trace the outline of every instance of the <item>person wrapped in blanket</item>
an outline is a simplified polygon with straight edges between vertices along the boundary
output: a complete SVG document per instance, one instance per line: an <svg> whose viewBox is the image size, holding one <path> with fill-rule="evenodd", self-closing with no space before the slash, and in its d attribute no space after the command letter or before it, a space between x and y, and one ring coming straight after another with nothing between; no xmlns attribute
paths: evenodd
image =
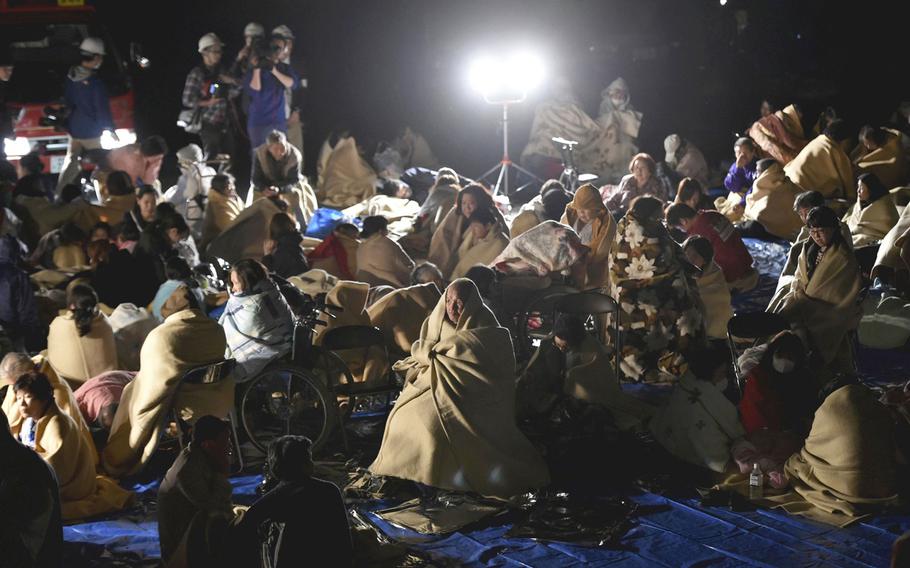
<svg viewBox="0 0 910 568"><path fill-rule="evenodd" d="M406 479L441 489L475 492L487 496L506 498L548 484L549 476L546 463L515 425L515 363L509 331L500 326L490 310L484 306L476 286L468 279L458 279L450 285L422 326L419 340L412 345L411 356L396 364L395 369L406 373L405 386L388 419L379 455L369 468L372 474Z"/></svg>
<svg viewBox="0 0 910 568"><path fill-rule="evenodd" d="M458 193L455 204L449 211L438 227L431 240L428 259L439 267L445 277L450 279L460 277L474 264L488 264L500 254L508 243L508 226L485 188L475 183L466 187Z"/></svg>
<svg viewBox="0 0 910 568"><path fill-rule="evenodd" d="M59 409L54 399L54 391L46 375L37 371L31 371L18 378L13 386L20 414L25 418L11 427L12 434L24 445L32 449L54 469L60 488L61 513L63 520L75 520L123 509L130 503L133 495L105 476L96 476L94 448L89 446L76 423Z"/></svg>
<svg viewBox="0 0 910 568"><path fill-rule="evenodd" d="M704 310L703 314L705 322L706 334L709 340L724 340L727 336L727 323L733 316L730 291L721 269L714 260L714 251L710 241L706 238L701 236L693 236L686 239L682 245L683 251L688 261L701 271L695 278L699 294Z"/></svg>
<svg viewBox="0 0 910 568"><path fill-rule="evenodd" d="M323 270L334 277L346 280L354 280L358 270L357 261L357 252L360 245L358 238L359 232L352 223L339 223L328 236L306 256L311 268Z"/></svg>
<svg viewBox="0 0 910 568"><path fill-rule="evenodd" d="M609 410L617 427L624 429L635 429L640 427L652 413L654 409L622 392L615 374L610 354L595 335L586 332L584 320L578 316L560 314L555 321L552 336L542 341L525 370L519 377L516 389L516 414L519 419L546 414L552 410L562 398L569 397L587 403L601 405Z"/></svg>
<svg viewBox="0 0 910 568"><path fill-rule="evenodd" d="M622 370L627 380L651 382L665 382L685 372L686 351L704 342L704 322L696 284L686 272L687 262L680 247L673 240L661 221L663 203L655 197L643 196L634 201L629 211L617 224L616 238L610 253L611 283L611 294L621 307L620 327L623 335Z"/></svg>
<svg viewBox="0 0 910 568"><path fill-rule="evenodd" d="M584 290L608 287L610 282L610 255L616 235L616 224L611 211L603 202L597 189L592 184L586 184L578 189L573 199L566 207L560 222L573 228L579 236L581 243L590 249L583 262L575 267L572 275L578 288Z"/></svg>
<svg viewBox="0 0 910 568"><path fill-rule="evenodd" d="M768 311L781 314L788 320L796 331L807 338L812 351L822 365L833 369L852 369L847 333L858 325L860 312L857 302L861 284L859 267L850 246L844 239L839 229L840 221L832 210L826 207L816 207L809 212L806 223L810 230L810 240L800 253L794 278L780 296L773 299Z"/></svg>
<svg viewBox="0 0 910 568"><path fill-rule="evenodd" d="M247 258L233 266L230 273L232 293L219 320L224 329L227 343L225 358L234 358L238 364L233 374L236 381L246 381L252 379L270 362L288 353L291 349L294 325L293 313L278 287L269 277L266 269L260 262Z"/></svg>
<svg viewBox="0 0 910 568"><path fill-rule="evenodd" d="M865 173L859 176L857 183L857 196L856 201L847 212L842 219L850 229L854 248L879 243L885 236L897 223L900 216L893 200L888 190L874 173Z"/></svg>

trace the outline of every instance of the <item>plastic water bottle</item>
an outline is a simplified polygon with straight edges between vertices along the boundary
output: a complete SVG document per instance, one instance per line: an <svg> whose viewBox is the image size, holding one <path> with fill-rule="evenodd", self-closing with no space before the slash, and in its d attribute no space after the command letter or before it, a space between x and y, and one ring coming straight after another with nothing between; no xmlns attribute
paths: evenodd
<svg viewBox="0 0 910 568"><path fill-rule="evenodd" d="M749 496L750 500L757 500L763 498L763 473L757 463L755 463L749 477Z"/></svg>

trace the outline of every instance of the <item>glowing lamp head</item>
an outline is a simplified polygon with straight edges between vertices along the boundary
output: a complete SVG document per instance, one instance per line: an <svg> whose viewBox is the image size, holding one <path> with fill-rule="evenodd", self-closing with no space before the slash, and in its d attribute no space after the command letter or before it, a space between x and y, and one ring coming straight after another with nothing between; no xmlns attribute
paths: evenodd
<svg viewBox="0 0 910 568"><path fill-rule="evenodd" d="M476 59L470 67L469 74L470 83L473 89L482 94L486 101L490 103L499 103L522 102L526 97L528 92L539 86L543 79L544 73L544 67L540 59L531 53L523 52L517 52L507 56L498 58L487 56L482 56Z"/></svg>

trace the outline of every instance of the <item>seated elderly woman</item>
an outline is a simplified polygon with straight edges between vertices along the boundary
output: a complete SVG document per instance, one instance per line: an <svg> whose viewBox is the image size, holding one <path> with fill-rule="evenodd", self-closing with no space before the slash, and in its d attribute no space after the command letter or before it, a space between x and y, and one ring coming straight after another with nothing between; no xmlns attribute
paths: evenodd
<svg viewBox="0 0 910 568"><path fill-rule="evenodd" d="M866 173L859 176L857 184L857 197L856 201L844 216L843 221L849 227L852 237L853 246L857 247L879 243L884 237L898 222L899 214L890 193L874 173Z"/></svg>
<svg viewBox="0 0 910 568"><path fill-rule="evenodd" d="M272 218L269 225L269 239L264 242L263 249L264 255L261 261L269 271L277 274L283 278L288 278L299 275L309 270L309 265L302 247L303 238L295 223L287 213L277 213Z"/></svg>
<svg viewBox="0 0 910 568"><path fill-rule="evenodd" d="M873 173L879 178L884 186L889 189L906 184L908 177L908 167L904 148L901 143L901 135L900 131L866 125L862 128L859 134L859 143L850 156L857 173Z"/></svg>
<svg viewBox="0 0 910 568"><path fill-rule="evenodd" d="M251 189L247 197L247 206L264 197L277 197L288 204L288 211L301 226L306 226L317 207L315 194L302 174L302 156L299 150L288 142L285 133L274 129L268 135L265 143L254 150Z"/></svg>
<svg viewBox="0 0 910 568"><path fill-rule="evenodd" d="M389 238L388 219L378 215L365 218L360 236L361 242L357 250L356 260L357 270L356 279L374 286L388 285L397 288L405 287L408 283L410 274L414 267L414 262L396 241Z"/></svg>
<svg viewBox="0 0 910 568"><path fill-rule="evenodd" d="M784 171L789 179L804 190L817 190L827 199L839 198L851 200L855 198L856 186L854 182L853 166L839 142L849 137L841 120L834 120L829 124L824 133L818 136L807 144L793 160L784 166Z"/></svg>
<svg viewBox="0 0 910 568"><path fill-rule="evenodd" d="M663 201L667 201L671 198L669 189L657 175L657 165L655 161L649 154L639 153L634 156L629 165L630 173L624 176L606 203L609 210L618 216L624 215L635 198L645 195L651 195Z"/></svg>
<svg viewBox="0 0 910 568"><path fill-rule="evenodd" d="M706 332L708 339L727 339L727 325L733 314L730 291L721 269L714 260L714 251L710 241L702 236L693 236L686 239L682 245L683 251L688 261L702 272L694 277L704 310L704 316Z"/></svg>
<svg viewBox="0 0 910 568"><path fill-rule="evenodd" d="M341 223L335 227L331 234L329 235L306 256L310 266L314 269L324 270L329 274L338 278L349 280L354 280L358 270L357 261L357 251L360 245L358 229L351 223Z"/></svg>
<svg viewBox="0 0 910 568"><path fill-rule="evenodd" d="M94 448L87 445L74 421L68 416L62 413L54 401L52 388L45 374L33 371L19 377L13 387L23 420L11 426L11 432L26 446L31 448L53 468L60 487L61 511L63 520L74 520L122 509L130 502L132 495L107 478L95 475Z"/></svg>
<svg viewBox="0 0 910 568"><path fill-rule="evenodd" d="M650 423L651 432L658 443L677 458L719 473L733 472L732 450L734 445L744 437L745 433L739 419L736 408L723 393L727 385L727 374L729 367L729 355L724 347L712 347L699 352L691 358L689 369L680 378L666 404L659 409Z"/></svg>
<svg viewBox="0 0 910 568"><path fill-rule="evenodd" d="M662 202L655 197L645 196L635 201L627 214L617 224L617 236L610 253L611 295L624 308L620 323L623 336L622 371L628 380L652 382L666 381L685 370L685 352L704 341L704 324L696 285L686 273L687 262L680 248L673 240L661 222Z"/></svg>
<svg viewBox="0 0 910 568"><path fill-rule="evenodd" d="M396 364L396 369L406 373L405 386L388 419L379 454L370 467L370 473L406 479L441 489L475 492L485 496L505 498L545 486L549 480L546 463L515 425L515 363L510 334L484 305L474 284L465 278L452 283L422 326L420 338L411 348L411 356Z"/></svg>
<svg viewBox="0 0 910 568"><path fill-rule="evenodd" d="M784 316L798 332L807 334L810 347L824 366L846 368L850 366L848 342L847 331L855 328L859 320L859 310L856 302L861 286L859 267L849 244L845 242L839 230L839 221L835 213L827 207L818 207L811 210L807 219L811 239L800 253L794 279L778 298L774 299L767 310Z"/></svg>
<svg viewBox="0 0 910 568"><path fill-rule="evenodd" d="M163 414L174 407L184 420L190 421L207 414L225 418L234 406L234 381L230 378L211 384L180 384L184 374L189 370L223 360L226 346L224 329L200 310L193 295L187 295L186 303L189 307L171 315L160 325L149 333L140 351L140 369L133 381L126 386L112 424L110 436L102 454L102 466L106 472L118 478L139 472L154 452L164 428Z"/></svg>
<svg viewBox="0 0 910 568"><path fill-rule="evenodd" d="M609 258L616 234L616 224L610 211L604 204L598 191L590 184L585 184L577 190L573 200L567 206L560 222L571 227L577 232L582 244L590 248L582 265L576 268L573 277L578 288L583 290L608 287L610 282Z"/></svg>
<svg viewBox="0 0 910 568"><path fill-rule="evenodd" d="M95 292L90 286L83 284L75 284L69 288L67 295L68 310L53 321L49 328L47 357L51 366L59 377L77 386L98 374L118 368L118 361L113 332L105 317L98 309L98 298Z"/></svg>
<svg viewBox="0 0 910 568"><path fill-rule="evenodd" d="M230 273L232 293L219 320L224 329L227 343L225 358L234 358L238 363L233 377L240 382L252 379L270 362L288 353L292 347L294 316L276 284L270 279L264 266L255 260L245 259L233 266Z"/></svg>
<svg viewBox="0 0 910 568"><path fill-rule="evenodd" d="M522 206L519 213L512 221L509 238L514 239L520 235L547 220L557 221L563 216L566 206L572 199L572 195L567 192L560 181L553 179L547 181L541 186L539 194Z"/></svg>
<svg viewBox="0 0 910 568"><path fill-rule="evenodd" d="M623 393L616 376L610 354L597 337L585 331L585 323L580 317L561 314L556 320L552 336L543 340L518 380L516 387L517 413L519 418L548 414L562 398L569 397L608 408L616 425L623 429L638 429L653 412L653 408Z"/></svg>
<svg viewBox="0 0 910 568"><path fill-rule="evenodd" d="M488 264L508 245L508 228L501 214L496 207L489 193L481 185L471 184L458 193L455 206L448 212L431 239L428 259L439 267L445 277L450 279L463 275L473 264Z"/></svg>

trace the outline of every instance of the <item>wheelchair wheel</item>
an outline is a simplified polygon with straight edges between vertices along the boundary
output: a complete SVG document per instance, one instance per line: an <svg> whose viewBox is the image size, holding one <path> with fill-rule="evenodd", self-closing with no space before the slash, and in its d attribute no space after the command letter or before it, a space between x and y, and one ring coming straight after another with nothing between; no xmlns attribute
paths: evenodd
<svg viewBox="0 0 910 568"><path fill-rule="evenodd" d="M318 452L326 443L337 421L337 408L335 399L322 381L303 368L288 362L278 362L268 366L250 383L243 396L240 409L243 426L253 445L265 453L269 444L275 438L289 434L307 436L313 443L313 453Z"/></svg>
<svg viewBox="0 0 910 568"><path fill-rule="evenodd" d="M564 285L554 285L537 293L529 299L523 310L517 314L516 323L516 358L519 362L528 360L541 341L551 333L554 323L555 306L558 299L566 295L576 293L577 289Z"/></svg>

